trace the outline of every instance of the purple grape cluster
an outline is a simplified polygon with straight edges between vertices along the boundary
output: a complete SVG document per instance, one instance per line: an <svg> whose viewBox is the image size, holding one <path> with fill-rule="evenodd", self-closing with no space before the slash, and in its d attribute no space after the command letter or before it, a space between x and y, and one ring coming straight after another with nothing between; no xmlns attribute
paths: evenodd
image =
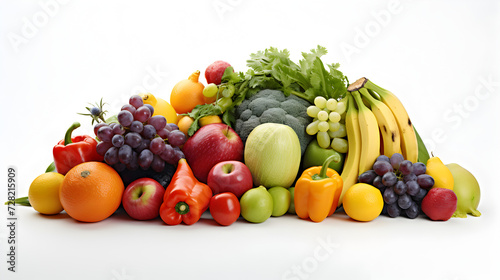
<svg viewBox="0 0 500 280"><path fill-rule="evenodd" d="M146 170L150 168L157 172L161 172L164 168L166 163L173 165L177 164L178 160L185 157L180 148L187 140L186 135L180 131L177 125L168 123L165 117L160 115L152 116L154 112L154 108L148 104L144 104L142 98L138 95L134 95L129 98L129 103L123 106L117 116L118 122L109 124L103 123L99 123L94 126L94 132L100 141L97 146L97 153L103 156L106 163L120 172L126 169L131 170L136 170L140 168Z"/></svg>
<svg viewBox="0 0 500 280"><path fill-rule="evenodd" d="M426 165L420 162L413 163L406 159L399 153L395 153L390 158L384 155L379 156L375 162L372 169L361 174L358 178L359 182L373 185L381 191L384 201L384 208L383 213L391 217L397 217L403 215L412 219L416 218L420 213L421 202L429 190L434 184L434 179L429 175L425 174L426 170Z"/></svg>

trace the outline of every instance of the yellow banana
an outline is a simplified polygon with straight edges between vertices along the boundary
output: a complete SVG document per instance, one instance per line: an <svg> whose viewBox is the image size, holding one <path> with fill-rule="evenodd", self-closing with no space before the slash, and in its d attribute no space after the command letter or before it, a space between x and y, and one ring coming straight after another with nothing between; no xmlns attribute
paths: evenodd
<svg viewBox="0 0 500 280"><path fill-rule="evenodd" d="M361 138L361 151L358 175L363 173L368 170L372 169L373 165L377 158L380 154L380 134L378 126L377 120L374 114L370 109L365 106L358 90L351 93L356 101L358 108L358 114Z"/></svg>
<svg viewBox="0 0 500 280"><path fill-rule="evenodd" d="M355 102L351 94L348 94L347 105L347 109L345 119L345 123L347 135L348 145L348 150L341 175L343 182L343 188L338 204L339 207L342 203L342 200L345 193L351 186L357 183L358 177L359 164L361 152L361 137L359 124L358 117L358 111L353 103Z"/></svg>
<svg viewBox="0 0 500 280"><path fill-rule="evenodd" d="M418 161L418 144L415 132L412 123L406 110L400 100L391 92L376 85L367 79L364 86L369 90L373 91L379 95L380 100L388 106L392 112L398 124L400 133L401 141L401 151L405 159L409 160L414 163Z"/></svg>
<svg viewBox="0 0 500 280"><path fill-rule="evenodd" d="M400 153L400 145L401 145L399 128L395 118L391 110L384 103L373 98L370 94L364 87L358 90L362 95L364 100L367 100L370 106L370 108L376 117L380 132L382 141L383 149L383 154L390 157L395 153Z"/></svg>

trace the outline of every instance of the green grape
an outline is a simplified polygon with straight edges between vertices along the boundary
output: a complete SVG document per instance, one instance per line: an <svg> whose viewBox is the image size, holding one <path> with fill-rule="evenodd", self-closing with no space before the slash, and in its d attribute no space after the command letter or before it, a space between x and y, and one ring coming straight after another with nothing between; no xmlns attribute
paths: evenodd
<svg viewBox="0 0 500 280"><path fill-rule="evenodd" d="M342 138L333 138L332 142L331 143L331 147L336 151L340 153L347 153L348 149L348 143L346 139Z"/></svg>
<svg viewBox="0 0 500 280"><path fill-rule="evenodd" d="M340 128L340 123L336 122L328 122L329 126L329 131L330 131L334 132L339 130Z"/></svg>
<svg viewBox="0 0 500 280"><path fill-rule="evenodd" d="M306 127L306 133L309 135L313 135L317 133L318 132L318 128L319 120L316 120L312 122Z"/></svg>
<svg viewBox="0 0 500 280"><path fill-rule="evenodd" d="M235 86L232 84L227 84L224 88L222 92L222 96L225 97L230 98L234 95L235 91Z"/></svg>
<svg viewBox="0 0 500 280"><path fill-rule="evenodd" d="M331 98L327 100L326 107L328 110L333 111L337 108L337 100L336 100L332 98Z"/></svg>
<svg viewBox="0 0 500 280"><path fill-rule="evenodd" d="M332 122L336 123L340 121L341 119L341 115L339 113L335 112L330 112L329 116L329 120Z"/></svg>
<svg viewBox="0 0 500 280"><path fill-rule="evenodd" d="M327 102L325 98L321 96L317 96L314 100L314 104L320 109L324 109L326 106L326 102Z"/></svg>
<svg viewBox="0 0 500 280"><path fill-rule="evenodd" d="M313 118L316 118L318 114L318 113L322 110L317 107L313 105L312 105L307 108L307 115Z"/></svg>
<svg viewBox="0 0 500 280"><path fill-rule="evenodd" d="M327 132L321 132L321 131L317 133L317 141L319 146L325 149L329 147L330 145L330 138Z"/></svg>
<svg viewBox="0 0 500 280"><path fill-rule="evenodd" d="M228 97L223 97L217 100L217 105L219 105L219 106L224 113L226 109L232 105L232 99Z"/></svg>
<svg viewBox="0 0 500 280"><path fill-rule="evenodd" d="M329 117L328 113L325 111L322 110L318 112L317 116L318 120L323 121L327 121Z"/></svg>
<svg viewBox="0 0 500 280"><path fill-rule="evenodd" d="M345 102L341 101L337 103L337 107L334 111L341 115L346 111L346 106Z"/></svg>
<svg viewBox="0 0 500 280"><path fill-rule="evenodd" d="M330 127L328 123L329 122L323 121L319 121L318 126L318 130L321 132L326 132L328 131Z"/></svg>
<svg viewBox="0 0 500 280"><path fill-rule="evenodd" d="M218 90L217 84L211 83L204 88L202 93L204 96L209 98L215 96L217 94Z"/></svg>
<svg viewBox="0 0 500 280"><path fill-rule="evenodd" d="M347 135L345 124L340 123L339 125L339 129L335 131L329 131L329 135L332 139L335 138L342 137L346 137Z"/></svg>

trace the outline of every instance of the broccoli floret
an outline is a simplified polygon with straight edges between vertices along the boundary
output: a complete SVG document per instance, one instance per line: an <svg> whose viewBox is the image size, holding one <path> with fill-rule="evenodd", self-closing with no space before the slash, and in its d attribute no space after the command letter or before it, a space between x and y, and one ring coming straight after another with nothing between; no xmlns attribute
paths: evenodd
<svg viewBox="0 0 500 280"><path fill-rule="evenodd" d="M246 142L247 137L254 128L262 123L278 123L290 126L296 133L300 142L302 154L304 153L307 146L313 138L305 132L306 126L313 120L307 114L307 107L311 105L308 101L294 95L286 96L280 90L272 90L266 89L257 93L250 98L242 102L236 109L236 115L235 130L240 136L243 142Z"/></svg>

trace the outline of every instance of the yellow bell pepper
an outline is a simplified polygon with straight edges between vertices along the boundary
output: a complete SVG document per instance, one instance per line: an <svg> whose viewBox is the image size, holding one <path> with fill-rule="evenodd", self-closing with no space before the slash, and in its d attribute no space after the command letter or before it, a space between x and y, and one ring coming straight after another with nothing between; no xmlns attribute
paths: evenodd
<svg viewBox="0 0 500 280"><path fill-rule="evenodd" d="M333 161L337 162L341 160L339 154L334 154L326 159L322 166L317 166L311 167L305 170L295 184L294 197L295 212L301 219L309 219L315 222L321 222L327 217L333 214L337 207L340 196L342 192L343 182L341 177L334 169L328 168L329 164Z"/></svg>

